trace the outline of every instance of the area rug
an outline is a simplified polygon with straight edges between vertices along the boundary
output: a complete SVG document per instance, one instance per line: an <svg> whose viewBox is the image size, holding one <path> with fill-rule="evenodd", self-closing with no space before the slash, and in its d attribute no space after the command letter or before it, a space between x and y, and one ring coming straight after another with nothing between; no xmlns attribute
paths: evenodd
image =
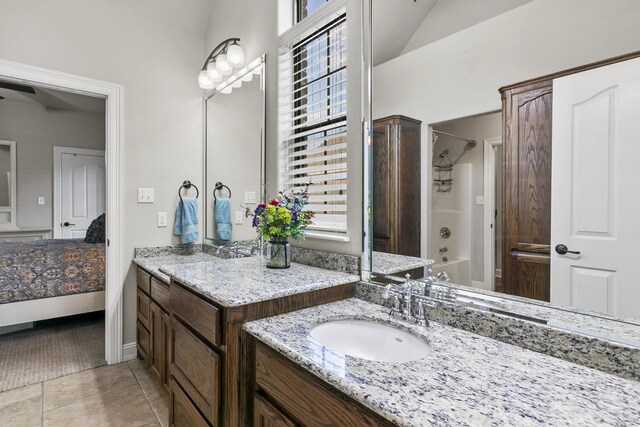
<svg viewBox="0 0 640 427"><path fill-rule="evenodd" d="M0 335L0 392L28 385L105 365L104 334L105 327L104 312L97 312L36 322L33 329Z"/></svg>

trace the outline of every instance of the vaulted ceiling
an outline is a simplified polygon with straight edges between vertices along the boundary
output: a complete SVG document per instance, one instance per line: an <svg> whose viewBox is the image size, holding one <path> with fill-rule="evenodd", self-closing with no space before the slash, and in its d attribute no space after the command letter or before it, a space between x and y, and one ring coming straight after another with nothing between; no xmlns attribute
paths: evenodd
<svg viewBox="0 0 640 427"><path fill-rule="evenodd" d="M533 0L373 0L373 62L374 66L421 47L442 38L484 21L527 3Z"/></svg>

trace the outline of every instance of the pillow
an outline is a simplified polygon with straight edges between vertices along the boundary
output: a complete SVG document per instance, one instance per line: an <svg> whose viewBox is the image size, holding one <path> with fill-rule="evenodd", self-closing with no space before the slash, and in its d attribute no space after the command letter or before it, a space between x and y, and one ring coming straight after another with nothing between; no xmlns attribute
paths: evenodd
<svg viewBox="0 0 640 427"><path fill-rule="evenodd" d="M105 230L106 216L103 212L103 214L93 220L89 227L88 227L84 241L87 243L105 243Z"/></svg>

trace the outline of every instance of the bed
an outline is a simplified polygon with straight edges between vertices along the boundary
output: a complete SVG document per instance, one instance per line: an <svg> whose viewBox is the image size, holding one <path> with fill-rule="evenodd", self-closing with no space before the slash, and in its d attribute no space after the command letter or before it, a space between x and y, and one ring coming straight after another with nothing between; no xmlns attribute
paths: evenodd
<svg viewBox="0 0 640 427"><path fill-rule="evenodd" d="M0 243L0 327L50 318L76 314L104 309L105 265L105 244L85 243L83 239L58 239Z"/></svg>

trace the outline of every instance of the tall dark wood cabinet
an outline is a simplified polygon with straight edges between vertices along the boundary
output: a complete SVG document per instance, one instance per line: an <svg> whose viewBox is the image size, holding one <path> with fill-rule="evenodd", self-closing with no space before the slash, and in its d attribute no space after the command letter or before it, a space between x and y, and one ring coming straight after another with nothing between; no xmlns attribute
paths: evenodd
<svg viewBox="0 0 640 427"><path fill-rule="evenodd" d="M504 186L503 191L503 235L502 286L505 293L546 301L550 299L550 233L551 211L551 143L552 121L552 79L501 88L503 107Z"/></svg>
<svg viewBox="0 0 640 427"><path fill-rule="evenodd" d="M420 190L421 186L420 177L421 162L420 158L421 146L421 122L404 116L397 115L374 120L373 131L373 251L420 257Z"/></svg>

